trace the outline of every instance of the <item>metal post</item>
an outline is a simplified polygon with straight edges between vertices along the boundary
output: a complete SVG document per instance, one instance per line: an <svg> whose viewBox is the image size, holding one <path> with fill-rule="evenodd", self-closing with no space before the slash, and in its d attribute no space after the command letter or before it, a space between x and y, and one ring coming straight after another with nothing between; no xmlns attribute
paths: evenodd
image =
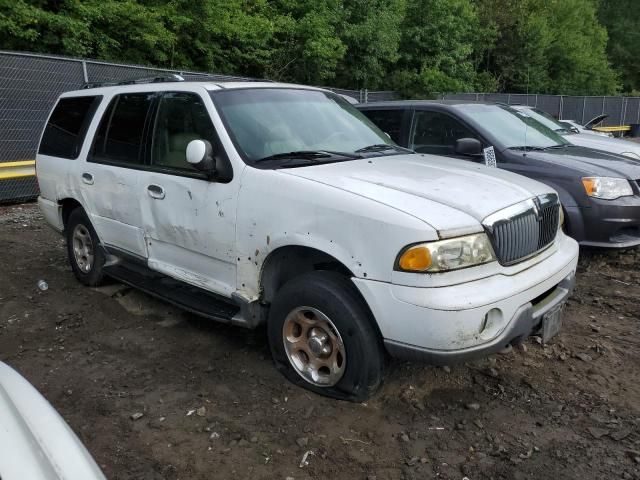
<svg viewBox="0 0 640 480"><path fill-rule="evenodd" d="M366 87L364 90L364 103L368 103L368 90Z"/></svg>
<svg viewBox="0 0 640 480"><path fill-rule="evenodd" d="M626 110L626 101L625 103L626 97L622 97L621 114L620 124L618 125L624 125L624 122Z"/></svg>
<svg viewBox="0 0 640 480"><path fill-rule="evenodd" d="M559 117L557 118L563 118L563 112L564 100L563 102L564 96L562 95L560 95L560 100L559 113Z"/></svg>
<svg viewBox="0 0 640 480"><path fill-rule="evenodd" d="M586 96L583 96L583 107L582 112L581 125L584 125L585 121L585 117L586 101Z"/></svg>
<svg viewBox="0 0 640 480"><path fill-rule="evenodd" d="M507 104L510 105L511 103L511 95L509 92L507 99Z"/></svg>
<svg viewBox="0 0 640 480"><path fill-rule="evenodd" d="M535 94L535 102L534 107L537 108L538 104L538 94Z"/></svg>
<svg viewBox="0 0 640 480"><path fill-rule="evenodd" d="M88 83L88 76L86 64L86 61L83 60L82 62L82 66L83 72L84 83Z"/></svg>

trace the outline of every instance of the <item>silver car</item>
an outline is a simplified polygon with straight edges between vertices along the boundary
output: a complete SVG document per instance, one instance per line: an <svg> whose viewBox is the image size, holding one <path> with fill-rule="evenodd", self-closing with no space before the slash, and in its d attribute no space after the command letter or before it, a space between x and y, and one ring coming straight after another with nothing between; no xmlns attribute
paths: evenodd
<svg viewBox="0 0 640 480"><path fill-rule="evenodd" d="M605 136L593 135L592 133L576 132L549 114L543 111L533 107L517 105L513 105L510 107L536 120L561 135L569 142L573 144L594 149L622 155L636 160L640 160L640 143Z"/></svg>

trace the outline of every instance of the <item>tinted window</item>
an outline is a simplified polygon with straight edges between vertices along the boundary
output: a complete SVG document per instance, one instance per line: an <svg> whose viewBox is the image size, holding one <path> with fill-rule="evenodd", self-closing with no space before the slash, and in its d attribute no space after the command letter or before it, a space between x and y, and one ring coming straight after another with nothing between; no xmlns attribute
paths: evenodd
<svg viewBox="0 0 640 480"><path fill-rule="evenodd" d="M411 135L409 148L414 149L416 152L446 155L451 155L455 153L455 147L457 139L466 138L478 138L471 131L460 122L452 117L446 114L438 112L424 111L416 110L414 118L414 127Z"/></svg>
<svg viewBox="0 0 640 480"><path fill-rule="evenodd" d="M384 132L390 136L392 140L399 144L401 139L401 132L402 122L404 114L404 110L393 109L393 110L368 110L361 110L366 116Z"/></svg>
<svg viewBox="0 0 640 480"><path fill-rule="evenodd" d="M171 92L163 95L160 101L153 138L152 155L152 163L161 166L193 170L195 169L186 161L186 146L193 140L199 139L209 141L212 145L216 145L214 127L202 99L198 95L190 93L175 93Z"/></svg>
<svg viewBox="0 0 640 480"><path fill-rule="evenodd" d="M103 117L96 135L94 146L94 153L95 159L134 164L140 164L144 162L143 151L143 137L145 122L154 93L135 93L115 96Z"/></svg>
<svg viewBox="0 0 640 480"><path fill-rule="evenodd" d="M71 159L77 158L84 140L88 125L92 119L95 108L101 97L93 96L82 96L84 97L64 98L59 101L51 115L45 129L39 150L40 154Z"/></svg>

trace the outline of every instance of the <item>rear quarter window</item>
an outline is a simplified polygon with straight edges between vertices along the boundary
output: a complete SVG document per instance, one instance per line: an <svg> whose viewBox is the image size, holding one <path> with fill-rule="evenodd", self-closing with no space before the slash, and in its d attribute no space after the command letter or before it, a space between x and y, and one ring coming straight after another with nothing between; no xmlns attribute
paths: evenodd
<svg viewBox="0 0 640 480"><path fill-rule="evenodd" d="M38 152L39 154L69 159L76 159L80 152L89 125L102 96L83 96L81 97L69 97L60 99L53 111L45 128Z"/></svg>

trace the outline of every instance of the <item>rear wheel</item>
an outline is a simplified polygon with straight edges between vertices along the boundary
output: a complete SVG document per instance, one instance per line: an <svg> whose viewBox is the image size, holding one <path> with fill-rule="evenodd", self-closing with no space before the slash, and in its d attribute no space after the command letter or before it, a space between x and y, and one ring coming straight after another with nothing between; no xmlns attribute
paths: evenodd
<svg viewBox="0 0 640 480"><path fill-rule="evenodd" d="M277 294L270 309L268 328L269 342L276 366L291 382L322 395L352 401L364 401L378 388L382 381L384 362L384 352L381 341L368 309L350 280L334 272L312 272L290 280Z"/></svg>
<svg viewBox="0 0 640 480"><path fill-rule="evenodd" d="M105 261L105 256L103 251L100 247L98 237L90 222L88 217L82 208L77 208L70 213L65 230L66 232L67 250L70 264L75 275L78 280L85 285L90 286L98 286L103 282L104 276L103 268Z"/></svg>

